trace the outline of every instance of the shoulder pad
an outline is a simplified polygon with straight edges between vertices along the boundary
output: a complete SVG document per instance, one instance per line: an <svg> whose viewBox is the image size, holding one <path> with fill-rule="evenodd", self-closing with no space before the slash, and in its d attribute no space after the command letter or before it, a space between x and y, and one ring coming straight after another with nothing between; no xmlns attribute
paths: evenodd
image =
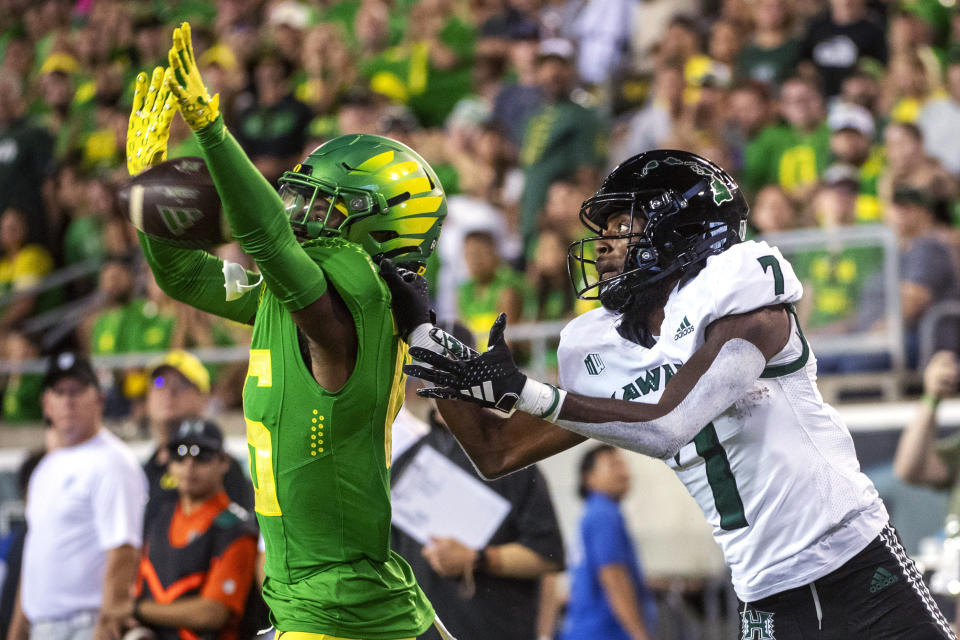
<svg viewBox="0 0 960 640"><path fill-rule="evenodd" d="M733 246L722 253L709 258L705 267L681 292L682 296L701 309L700 318L708 323L725 316L746 313L766 306L794 303L802 297L802 286L792 267L777 248L762 242L747 241Z"/></svg>

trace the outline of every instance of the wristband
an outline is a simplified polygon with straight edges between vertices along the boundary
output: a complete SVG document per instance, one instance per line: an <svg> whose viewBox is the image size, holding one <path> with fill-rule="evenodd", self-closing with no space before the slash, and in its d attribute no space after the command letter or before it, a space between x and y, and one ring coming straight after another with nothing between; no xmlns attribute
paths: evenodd
<svg viewBox="0 0 960 640"><path fill-rule="evenodd" d="M520 397L516 404L515 409L528 413L538 418L555 423L559 414L567 393L566 391L552 385L539 382L528 377L521 392Z"/></svg>
<svg viewBox="0 0 960 640"><path fill-rule="evenodd" d="M435 342L430 338L430 331L434 326L430 323L422 323L413 329L410 333L406 341L410 347L419 347L427 349L436 353L443 353L443 349Z"/></svg>
<svg viewBox="0 0 960 640"><path fill-rule="evenodd" d="M928 405L932 410L936 410L940 402L940 398L932 394L924 394L922 397L922 402Z"/></svg>

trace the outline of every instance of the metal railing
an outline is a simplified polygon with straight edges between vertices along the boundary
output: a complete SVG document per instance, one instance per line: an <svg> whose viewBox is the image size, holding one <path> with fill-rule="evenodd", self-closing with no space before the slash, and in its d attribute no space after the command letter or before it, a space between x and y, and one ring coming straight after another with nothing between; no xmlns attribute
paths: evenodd
<svg viewBox="0 0 960 640"><path fill-rule="evenodd" d="M805 329L809 342L818 355L837 355L882 352L889 354L893 372L900 373L904 371L906 362L899 290L899 250L896 237L890 229L882 225L866 225L832 230L808 229L766 235L762 239L779 248L789 260L791 254L807 251L821 251L868 247L877 247L883 250L882 273L884 296L884 308L885 328L881 331L869 331L851 332L838 335L824 335Z"/></svg>
<svg viewBox="0 0 960 640"><path fill-rule="evenodd" d="M768 235L762 239L780 248L787 257L795 252L854 247L878 247L883 250L882 275L884 282L886 327L883 331L849 333L837 336L820 335L807 331L809 340L817 355L883 352L890 354L894 372L903 372L905 359L898 281L898 251L895 235L884 226L861 226L827 232L820 229L802 230ZM538 379L549 379L555 376L548 356L567 321L508 324L506 339L528 345L529 361L525 369ZM157 361L160 354L152 352L94 357L93 362L98 369L147 368ZM220 363L244 361L248 356L247 346L192 349L203 362ZM77 311L88 307L92 300L85 298L30 320L38 327L60 327L57 323L80 315ZM43 372L46 360L36 359L20 362L0 361L0 374ZM45 281L42 287L51 288L89 272L89 264ZM932 326L928 333L935 331L935 319L944 314L960 315L960 303L944 303L942 309L935 314L931 312L922 326ZM36 288L14 295L23 295L40 290ZM12 298L6 295L0 302Z"/></svg>

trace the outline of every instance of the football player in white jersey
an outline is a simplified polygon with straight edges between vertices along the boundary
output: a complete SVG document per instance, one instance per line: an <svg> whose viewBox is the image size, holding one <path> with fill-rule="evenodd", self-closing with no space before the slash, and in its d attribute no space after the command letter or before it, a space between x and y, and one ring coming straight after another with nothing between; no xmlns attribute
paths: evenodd
<svg viewBox="0 0 960 640"><path fill-rule="evenodd" d="M480 471L487 476L506 474L591 438L661 459L674 470L705 513L731 570L735 590L742 603L741 639L938 639L955 637L901 545L872 482L861 473L849 431L817 391L815 361L791 307L803 294L799 280L779 251L763 242L742 242L748 207L735 181L716 164L688 152L659 150L637 155L616 168L580 210L581 221L596 234L571 246L573 284L582 298L598 298L603 306L572 320L562 332L559 350L559 388L533 380L520 373L503 339L505 317L499 317L490 332L489 350L477 356L442 351L450 338L429 325L425 302L412 294L412 284L389 271L383 275L394 292L394 314L414 358L425 364L407 365L406 372L437 384L419 393L438 399L440 412Z"/></svg>

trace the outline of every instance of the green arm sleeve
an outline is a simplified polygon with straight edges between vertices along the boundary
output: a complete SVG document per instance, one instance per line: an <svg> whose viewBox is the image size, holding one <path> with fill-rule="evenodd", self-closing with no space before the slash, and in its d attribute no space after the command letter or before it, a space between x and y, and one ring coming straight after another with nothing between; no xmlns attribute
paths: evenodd
<svg viewBox="0 0 960 640"><path fill-rule="evenodd" d="M241 323L252 324L259 302L259 289L252 289L246 292L238 299L230 302L226 302L222 260L202 250L178 247L138 232L142 249L157 282L163 291L173 298L207 312ZM249 273L252 282L256 282L258 275Z"/></svg>
<svg viewBox="0 0 960 640"><path fill-rule="evenodd" d="M269 289L289 311L298 311L319 298L326 291L327 283L322 270L300 247L284 214L282 202L274 189L252 164L220 118L196 134L215 185L223 203L224 211L232 232L242 249L255 260Z"/></svg>

